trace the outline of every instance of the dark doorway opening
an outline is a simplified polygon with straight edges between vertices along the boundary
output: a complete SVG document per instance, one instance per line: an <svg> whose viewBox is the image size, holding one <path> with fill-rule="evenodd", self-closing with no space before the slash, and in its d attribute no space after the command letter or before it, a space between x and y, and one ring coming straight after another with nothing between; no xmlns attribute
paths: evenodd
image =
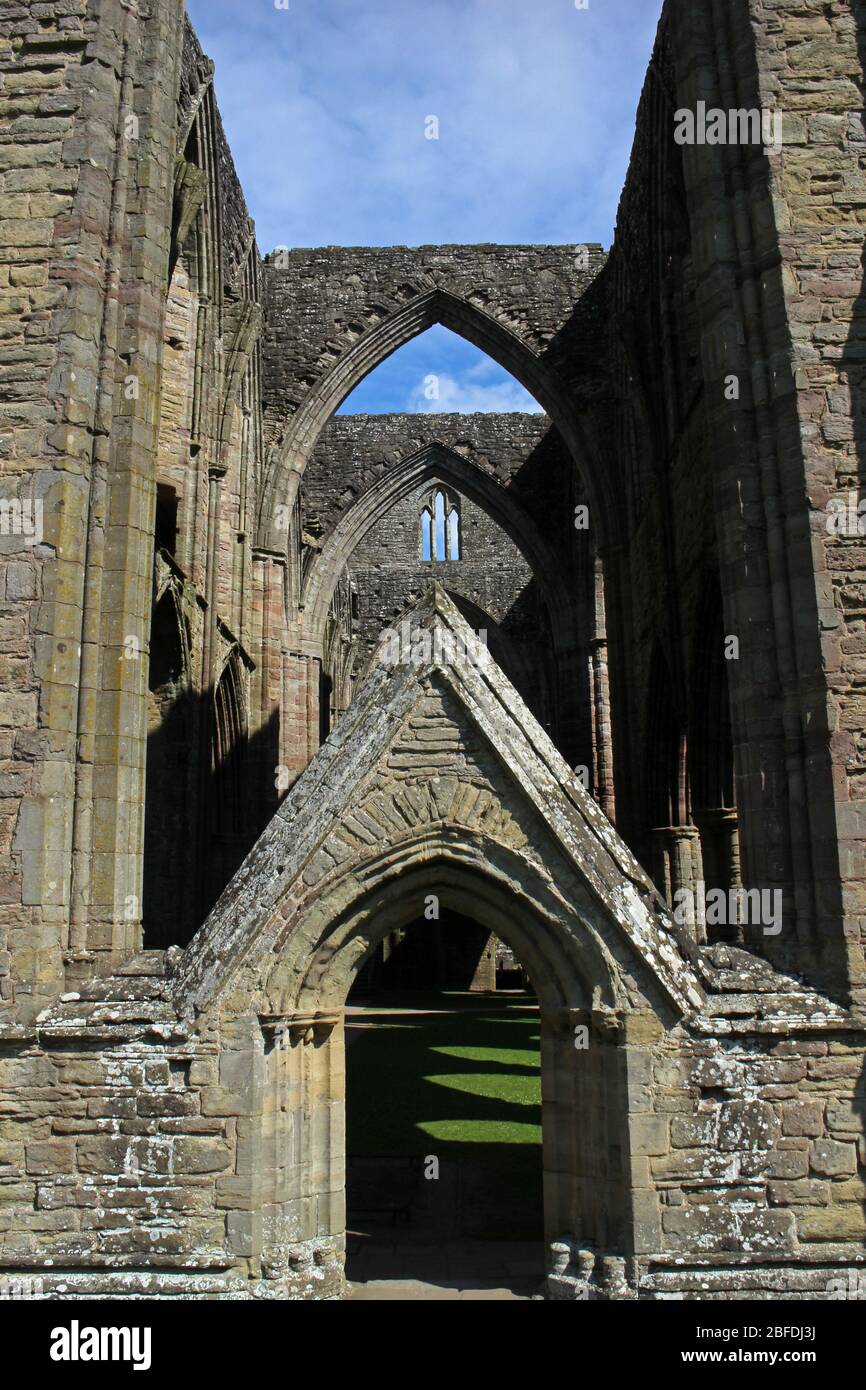
<svg viewBox="0 0 866 1390"><path fill-rule="evenodd" d="M350 1004L370 998L417 991L457 990L479 992L496 989L496 941L486 929L470 919L454 912L440 911L436 897L431 897L427 911L436 915L390 933L381 941L358 975L349 997Z"/></svg>
<svg viewBox="0 0 866 1390"><path fill-rule="evenodd" d="M495 938L470 918L444 912L439 921L421 920L380 946L360 973L346 1003L347 1275L356 1298L530 1298L539 1290L544 1276L541 1123L540 1023L537 1002L516 971L504 977L519 987L497 991L477 988L479 960L495 982Z"/></svg>

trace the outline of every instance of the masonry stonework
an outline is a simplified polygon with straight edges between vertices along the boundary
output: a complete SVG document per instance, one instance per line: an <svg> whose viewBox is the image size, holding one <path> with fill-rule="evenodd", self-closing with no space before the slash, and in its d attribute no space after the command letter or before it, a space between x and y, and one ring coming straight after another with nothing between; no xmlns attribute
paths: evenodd
<svg viewBox="0 0 866 1390"><path fill-rule="evenodd" d="M215 102L214 72L177 0L14 0L0 16L0 1272L39 1273L49 1297L340 1298L345 1284L344 1008L350 984L385 932L403 927L426 891L514 947L533 980L541 1012L547 1294L553 1299L827 1298L866 1266L866 705L863 694L866 552L858 526L864 410L864 17L854 0L666 0L611 249L574 245L260 249ZM333 416L353 387L392 351L438 322L492 355L534 395L544 413L495 416ZM721 109L775 107L783 117L782 147L677 144L674 114L701 101ZM700 887L780 902L778 920L681 918L676 905ZM421 514L439 490L459 516L460 558L424 557ZM389 633L406 627L420 640L418 660L385 661Z"/></svg>

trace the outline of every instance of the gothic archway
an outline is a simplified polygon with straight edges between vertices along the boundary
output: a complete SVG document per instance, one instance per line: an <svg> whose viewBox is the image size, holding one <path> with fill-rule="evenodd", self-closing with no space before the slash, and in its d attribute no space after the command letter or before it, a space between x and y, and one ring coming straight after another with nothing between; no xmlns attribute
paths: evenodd
<svg viewBox="0 0 866 1390"><path fill-rule="evenodd" d="M473 500L514 542L539 580L556 631L567 627L560 573L550 549L531 518L510 491L491 479L486 473L445 445L432 442L406 458L374 486L361 495L342 517L306 574L302 596L306 632L313 643L319 643L326 623L330 602L352 553L375 524L394 504L428 482L435 483Z"/></svg>
<svg viewBox="0 0 866 1390"><path fill-rule="evenodd" d="M291 516L303 472L325 424L359 382L402 345L438 323L474 344L508 371L533 395L559 430L583 478L601 537L613 538L618 525L613 483L602 471L588 468L589 450L580 420L571 405L567 388L554 371L517 333L471 302L440 288L413 295L354 341L320 377L290 419L283 436L272 450L262 491L257 542L264 549L279 550L285 543L286 519Z"/></svg>
<svg viewBox="0 0 866 1390"><path fill-rule="evenodd" d="M575 1250L590 1246L600 1258L623 1262L649 1238L634 1218L635 1205L657 1200L642 1188L630 1161L633 1139L645 1124L636 1077L647 1064L646 1041L701 1004L703 991L668 919L657 912L649 881L485 652L474 652L471 631L440 589L417 606L412 618L428 635L441 628L421 662L377 663L333 736L299 780L184 956L174 984L181 1014L217 1019L232 1039L226 1071L255 1077L256 1122L245 1128L238 1156L239 1198L262 1209L261 1258L271 1277L293 1284L293 1261L337 1260L344 1237L344 1099L343 1006L352 981L379 939L412 919L429 894L512 945L533 981L541 1007L545 1217L548 1243Z"/></svg>
<svg viewBox="0 0 866 1390"><path fill-rule="evenodd" d="M310 1153L299 1155L294 1201L311 1201L341 1213L345 1173L345 1143L341 1112L345 1099L344 1006L352 981L384 936L408 924L415 905L434 893L442 910L463 914L512 947L530 973L540 1004L545 1240L549 1247L573 1231L601 1251L620 1249L629 1240L630 1198L627 1162L628 1137L624 1037L601 1008L592 1013L610 982L596 984L592 968L560 949L550 911L527 899L517 902L504 881L485 869L484 853L469 855L443 837L431 845L426 838L420 863L421 842L406 843L377 878L347 908L339 909L340 889L314 910L319 929L302 957L285 958L268 989L278 991L291 972L299 986L265 1022L275 1043L267 1052L267 1085L276 1095L297 1087L304 1097ZM313 1190L304 1190L304 1171L320 1173ZM578 1065L574 1062L581 1028L588 1032ZM567 1113L582 1116L580 1124L564 1124ZM282 1141L274 1136L274 1166ZM316 1153L317 1136L325 1141Z"/></svg>

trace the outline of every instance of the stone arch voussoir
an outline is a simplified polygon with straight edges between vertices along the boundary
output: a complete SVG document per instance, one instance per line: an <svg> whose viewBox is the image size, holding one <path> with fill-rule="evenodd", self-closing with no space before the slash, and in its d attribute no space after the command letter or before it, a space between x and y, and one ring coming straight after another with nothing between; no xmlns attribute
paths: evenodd
<svg viewBox="0 0 866 1390"><path fill-rule="evenodd" d="M402 840L354 859L314 886L294 906L290 921L260 977L262 1014L308 1014L342 1007L353 978L372 949L389 931L420 917L426 894L435 894L444 906L470 915L514 948L531 977L544 1007L550 1011L604 1009L612 1013L624 1000L616 966L593 929L519 852L488 836L468 835L453 826L408 833Z"/></svg>

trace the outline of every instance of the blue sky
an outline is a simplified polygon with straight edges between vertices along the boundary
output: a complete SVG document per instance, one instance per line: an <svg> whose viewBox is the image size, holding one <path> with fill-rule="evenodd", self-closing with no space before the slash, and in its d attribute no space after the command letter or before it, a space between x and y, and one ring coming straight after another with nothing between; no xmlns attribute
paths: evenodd
<svg viewBox="0 0 866 1390"><path fill-rule="evenodd" d="M289 9L277 9L277 0L186 0L205 52L215 60L218 101L263 253L279 246L475 243L610 243L633 136L636 109L661 8L661 0L590 0L588 9L578 9L573 0L288 0ZM434 330L389 359L361 387L365 410L429 408L422 384L429 374L440 375L440 402L453 408L525 408L524 393L499 367L441 330ZM426 138L432 115L438 120L438 139Z"/></svg>

